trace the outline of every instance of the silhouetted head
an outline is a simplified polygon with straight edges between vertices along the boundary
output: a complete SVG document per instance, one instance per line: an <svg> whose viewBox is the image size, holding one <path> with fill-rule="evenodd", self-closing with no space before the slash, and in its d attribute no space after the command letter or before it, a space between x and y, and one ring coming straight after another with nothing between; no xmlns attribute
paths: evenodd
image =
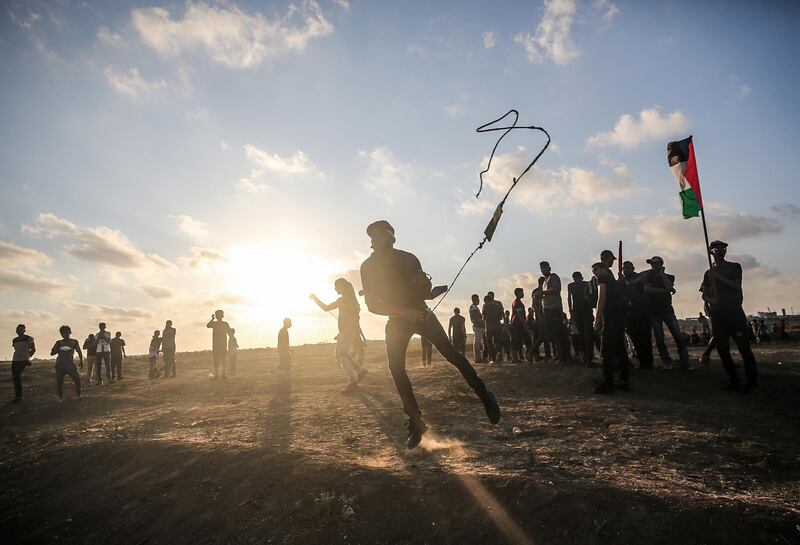
<svg viewBox="0 0 800 545"><path fill-rule="evenodd" d="M63 325L59 328L59 332L64 339L68 339L71 333L71 328L67 325Z"/></svg>
<svg viewBox="0 0 800 545"><path fill-rule="evenodd" d="M456 307L455 309L454 307L454 315L460 315L460 308Z"/></svg>
<svg viewBox="0 0 800 545"><path fill-rule="evenodd" d="M505 310L504 313L507 318L510 314L510 310Z"/></svg>
<svg viewBox="0 0 800 545"><path fill-rule="evenodd" d="M165 324L166 327L171 327L173 323L172 320L167 320Z"/></svg>
<svg viewBox="0 0 800 545"><path fill-rule="evenodd" d="M367 227L366 231L371 240L371 247L376 251L391 249L396 241L394 229L388 221L384 220L379 220L372 223Z"/></svg>
<svg viewBox="0 0 800 545"><path fill-rule="evenodd" d="M477 294L473 294L471 297L471 299L472 303L477 305L480 301L479 295Z"/></svg>
<svg viewBox="0 0 800 545"><path fill-rule="evenodd" d="M514 294L516 298L520 299L524 297L524 292L523 288L517 288L514 290Z"/></svg>
<svg viewBox="0 0 800 545"><path fill-rule="evenodd" d="M483 301L485 303L491 302L491 299L489 295L488 294L484 296Z"/></svg>
<svg viewBox="0 0 800 545"><path fill-rule="evenodd" d="M117 331L116 333L115 331L115 336L116 338L120 338L121 336L121 332Z"/></svg>
<svg viewBox="0 0 800 545"><path fill-rule="evenodd" d="M728 244L719 240L715 240L709 244L709 251L716 261L724 260L725 256L726 256Z"/></svg>
<svg viewBox="0 0 800 545"><path fill-rule="evenodd" d="M217 320L221 320L224 316L224 311L220 309L217 309L214 314L217 319Z"/></svg>
<svg viewBox="0 0 800 545"><path fill-rule="evenodd" d="M596 278L608 271L608 269L604 262L597 262L592 265L592 272Z"/></svg>
<svg viewBox="0 0 800 545"><path fill-rule="evenodd" d="M541 287L542 287L546 279L547 278L543 277L544 276L538 278L538 286Z"/></svg>
<svg viewBox="0 0 800 545"><path fill-rule="evenodd" d="M234 335L236 330L234 329L236 328L231 328L229 333L232 337Z"/></svg>
<svg viewBox="0 0 800 545"><path fill-rule="evenodd" d="M574 271L572 275L573 280L577 282L578 281L582 281L583 279L582 273L578 271Z"/></svg>
<svg viewBox="0 0 800 545"><path fill-rule="evenodd" d="M100 331L105 331L106 327L106 324L101 322L101 323L98 324Z"/></svg>
<svg viewBox="0 0 800 545"><path fill-rule="evenodd" d="M93 340L95 339L95 335L91 333L90 333L87 338L89 340Z"/></svg>
<svg viewBox="0 0 800 545"><path fill-rule="evenodd" d="M540 266L540 270L543 275L548 276L551 272L551 268L549 262L545 261L541 261L539 265Z"/></svg>
<svg viewBox="0 0 800 545"><path fill-rule="evenodd" d="M600 255L600 261L610 270L616 258L611 250L603 250Z"/></svg>
<svg viewBox="0 0 800 545"><path fill-rule="evenodd" d="M21 335L25 334L26 328L27 327L23 324L18 324L16 327L16 331L17 335Z"/></svg>
<svg viewBox="0 0 800 545"><path fill-rule="evenodd" d="M635 267L631 261L624 261L622 267L623 274L626 276L632 275L635 271Z"/></svg>
<svg viewBox="0 0 800 545"><path fill-rule="evenodd" d="M153 338L158 338L160 336L160 332L159 330L155 330L153 334Z"/></svg>
<svg viewBox="0 0 800 545"><path fill-rule="evenodd" d="M663 259L659 256L654 256L646 260L647 263L650 264L652 269L654 270L658 270L663 269L664 264Z"/></svg>
<svg viewBox="0 0 800 545"><path fill-rule="evenodd" d="M492 301L495 299L495 295L493 291L489 291L488 293L487 291L487 297L489 297L489 300Z"/></svg>
<svg viewBox="0 0 800 545"><path fill-rule="evenodd" d="M283 326L288 329L289 328L292 326L292 320L289 318L284 318L283 322Z"/></svg>

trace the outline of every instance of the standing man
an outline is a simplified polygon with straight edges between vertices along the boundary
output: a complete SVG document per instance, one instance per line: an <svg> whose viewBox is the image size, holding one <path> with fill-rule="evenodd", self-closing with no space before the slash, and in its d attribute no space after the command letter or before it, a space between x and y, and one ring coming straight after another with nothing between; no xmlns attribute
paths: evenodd
<svg viewBox="0 0 800 545"><path fill-rule="evenodd" d="M172 320L167 320L161 335L162 337L162 353L164 361L164 367L165 369L164 378L174 378L176 375L176 365L175 361L176 345L175 340L176 330L172 325Z"/></svg>
<svg viewBox="0 0 800 545"><path fill-rule="evenodd" d="M598 292L597 311L595 318L595 329L601 333L601 351L603 367L603 383L594 390L600 394L612 394L615 387L625 390L629 389L629 374L627 353L625 345L624 319L625 315L624 300L620 284L613 277L611 272L603 262L597 262L592 267L592 271L597 281ZM615 367L619 373L619 382L614 385L614 375Z"/></svg>
<svg viewBox="0 0 800 545"><path fill-rule="evenodd" d="M678 349L681 369L690 370L688 350L672 305L672 296L675 292L674 286L675 276L665 273L663 258L654 256L646 261L651 267L644 279L644 291L648 298L648 304L651 324L661 359L666 369L672 369L670 354L665 342L662 324L666 324Z"/></svg>
<svg viewBox="0 0 800 545"><path fill-rule="evenodd" d="M710 336L710 331L708 318L700 311L698 318L698 322L701 328L701 330L706 336Z"/></svg>
<svg viewBox="0 0 800 545"><path fill-rule="evenodd" d="M730 337L733 337L743 361L747 381L743 393L749 393L758 388L758 374L756 361L749 344L749 335L746 316L742 308L743 297L742 284L742 269L740 264L725 260L728 245L722 241L716 240L709 245L709 251L715 260L712 268L706 271L700 289L704 301L709 305L711 321L717 352L729 377L729 389L738 390L740 386L740 380L730 352Z"/></svg>
<svg viewBox="0 0 800 545"><path fill-rule="evenodd" d="M650 321L649 301L644 291L645 273L637 273L631 261L623 261L623 275L621 280L628 305L626 319L626 329L634 347L639 364L639 369L653 369L652 332Z"/></svg>
<svg viewBox="0 0 800 545"><path fill-rule="evenodd" d="M528 352L532 346L532 341L527 330L527 322L526 307L523 300L524 296L524 292L523 288L516 288L514 291L515 298L511 307L511 322L510 331L512 339L512 362L519 363L526 360Z"/></svg>
<svg viewBox="0 0 800 545"><path fill-rule="evenodd" d="M465 355L466 338L465 318L460 313L460 308L456 307L454 310L454 315L449 319L448 334L448 338L460 355Z"/></svg>
<svg viewBox="0 0 800 545"><path fill-rule="evenodd" d="M538 277L538 286L531 292L532 302L532 306L535 318L535 333L531 352L533 361L541 361L541 356L539 350L540 346L544 343L545 353L545 360L551 359L551 343L548 335L547 320L542 306L543 294L544 277Z"/></svg>
<svg viewBox="0 0 800 545"><path fill-rule="evenodd" d="M83 344L83 348L87 351L86 355L87 365L87 372L86 376L87 380L87 384L91 384L93 381L93 372L96 359L97 342L95 338L94 334L89 334Z"/></svg>
<svg viewBox="0 0 800 545"><path fill-rule="evenodd" d="M542 306L546 317L548 332L548 336L551 340L556 351L555 356L558 362L565 363L569 361L569 347L565 345L562 332L563 324L563 309L561 295L561 284L560 277L551 271L550 265L546 260L540 263L540 270L545 279L542 289Z"/></svg>
<svg viewBox="0 0 800 545"><path fill-rule="evenodd" d="M475 363L484 363L484 347L485 323L479 306L480 298L476 293L471 296L472 305L470 305L469 312L474 337L473 340L473 350Z"/></svg>
<svg viewBox="0 0 800 545"><path fill-rule="evenodd" d="M490 364L494 363L498 358L498 354L502 360L502 324L504 316L504 311L502 305L494 300L494 293L490 291L484 298L483 312L483 316L486 326L486 338L488 350L488 360Z"/></svg>
<svg viewBox="0 0 800 545"><path fill-rule="evenodd" d="M229 368L231 376L235 376L236 372L238 356L238 341L235 336L235 329L231 328L229 333L228 344L228 358Z"/></svg>
<svg viewBox="0 0 800 545"><path fill-rule="evenodd" d="M97 354L95 366L96 370L97 383L101 385L103 363L105 363L106 369L106 380L109 384L115 381L113 370L111 368L111 333L107 331L105 323L98 323L99 330L95 337L97 344Z"/></svg>
<svg viewBox="0 0 800 545"><path fill-rule="evenodd" d="M31 358L36 350L33 337L26 334L26 326L20 323L16 328L17 337L12 340L13 353L11 369L12 373L12 381L14 386L15 396L12 402L19 403L22 399L22 373L27 367L31 365Z"/></svg>
<svg viewBox="0 0 800 545"><path fill-rule="evenodd" d="M590 367L593 366L594 353L593 332L593 318L592 306L588 296L588 283L584 280L582 275L579 271L575 271L572 275L573 281L568 286L568 305L572 324L577 328L578 336L578 344L583 355L585 365Z"/></svg>
<svg viewBox="0 0 800 545"><path fill-rule="evenodd" d="M222 379L227 380L226 372L227 362L227 344L230 327L228 323L223 320L224 314L223 310L216 310L212 316L210 321L206 327L212 329L212 353L214 368L214 379L219 379L219 368L222 367Z"/></svg>
<svg viewBox="0 0 800 545"><path fill-rule="evenodd" d="M74 362L74 354L77 350L81 369L83 366L83 357L80 346L78 341L70 338L71 330L70 326L62 325L59 330L62 338L55 343L50 354L56 356L55 371L56 369L56 390L59 401L63 401L63 386L65 374L71 377L74 384L77 398L81 398L81 381L80 376Z"/></svg>
<svg viewBox="0 0 800 545"><path fill-rule="evenodd" d="M149 379L154 379L159 377L160 375L157 364L157 360L158 354L161 350L162 339L158 330L155 330L151 339L148 350L149 370Z"/></svg>
<svg viewBox="0 0 800 545"><path fill-rule="evenodd" d="M292 321L288 318L284 318L283 323L283 327L279 330L277 342L277 349L279 357L279 364L277 369L282 370L290 370L292 362L289 334L288 331L292 325Z"/></svg>
<svg viewBox="0 0 800 545"><path fill-rule="evenodd" d="M111 352L111 364L112 370L115 374L118 380L123 380L122 369L123 359L126 358L125 348L125 342L121 337L121 332L116 332L114 338L110 340Z"/></svg>
<svg viewBox="0 0 800 545"><path fill-rule="evenodd" d="M466 357L456 351L434 313L429 310L425 302L441 293L441 287L433 289L429 277L425 274L417 257L410 253L395 249L395 230L385 219L369 224L366 231L371 240L373 252L362 264L360 269L367 307L373 313L388 317L386 328L387 357L391 373L405 412L409 416L407 447L412 448L417 446L427 429L406 371L406 352L410 338L416 333L429 339L449 362L455 366L483 403L487 416L492 424L499 423L501 416L500 409L494 396L478 376Z"/></svg>

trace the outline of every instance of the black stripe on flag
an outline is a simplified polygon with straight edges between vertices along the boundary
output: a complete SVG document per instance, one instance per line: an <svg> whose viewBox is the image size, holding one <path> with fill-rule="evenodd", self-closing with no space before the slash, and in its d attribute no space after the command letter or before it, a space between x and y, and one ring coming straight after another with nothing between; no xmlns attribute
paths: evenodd
<svg viewBox="0 0 800 545"><path fill-rule="evenodd" d="M687 162L689 158L689 146L692 141L692 135L687 138L679 141L675 141L668 143L667 147L668 155L668 162L670 167L674 166L680 163Z"/></svg>

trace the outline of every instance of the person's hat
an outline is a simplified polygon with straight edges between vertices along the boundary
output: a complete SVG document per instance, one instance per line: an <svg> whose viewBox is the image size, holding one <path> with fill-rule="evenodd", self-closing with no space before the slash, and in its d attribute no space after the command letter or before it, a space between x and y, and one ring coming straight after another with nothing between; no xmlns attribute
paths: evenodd
<svg viewBox="0 0 800 545"><path fill-rule="evenodd" d="M601 259L601 260L605 258L609 257L613 259L617 259L616 258L614 254L611 250L603 250L600 255Z"/></svg>
<svg viewBox="0 0 800 545"><path fill-rule="evenodd" d="M727 248L728 244L719 240L715 240L709 244L709 249L722 248Z"/></svg>
<svg viewBox="0 0 800 545"><path fill-rule="evenodd" d="M663 265L663 259L659 256L654 256L649 259L645 260L648 264L652 264Z"/></svg>
<svg viewBox="0 0 800 545"><path fill-rule="evenodd" d="M385 229L390 231L394 236L395 231L389 222L385 220L379 220L372 223L367 227L366 231L367 235L371 237L376 229Z"/></svg>

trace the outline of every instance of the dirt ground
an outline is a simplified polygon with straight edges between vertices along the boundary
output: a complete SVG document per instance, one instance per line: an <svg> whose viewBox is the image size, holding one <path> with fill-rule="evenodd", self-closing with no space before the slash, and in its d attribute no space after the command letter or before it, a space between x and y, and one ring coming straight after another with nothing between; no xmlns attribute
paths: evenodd
<svg viewBox="0 0 800 545"><path fill-rule="evenodd" d="M178 354L178 379L148 381L143 358L128 359L126 380L107 386L90 386L84 399L76 400L68 378L64 403L55 401L53 363L39 362L25 372L25 402L0 406L0 533L3 543L215 544L219 543L338 544L510 543L517 544L671 543L694 544L800 544L800 344L755 348L762 375L760 391L748 397L721 390L726 381L716 356L709 367L690 372L659 370L635 372L632 391L605 397L589 394L597 370L548 363L477 366L503 407L503 421L494 427L453 367L435 356L433 368L420 367L418 342L409 351L409 372L431 431L419 449L406 450L404 416L385 363L382 342L372 342L366 351L369 373L356 394L343 394L343 375L332 358L332 345L297 347L291 373L269 373L277 362L274 350L241 351L238 375L225 383L208 379L209 352ZM4 365L0 399L12 397L9 365Z"/></svg>

